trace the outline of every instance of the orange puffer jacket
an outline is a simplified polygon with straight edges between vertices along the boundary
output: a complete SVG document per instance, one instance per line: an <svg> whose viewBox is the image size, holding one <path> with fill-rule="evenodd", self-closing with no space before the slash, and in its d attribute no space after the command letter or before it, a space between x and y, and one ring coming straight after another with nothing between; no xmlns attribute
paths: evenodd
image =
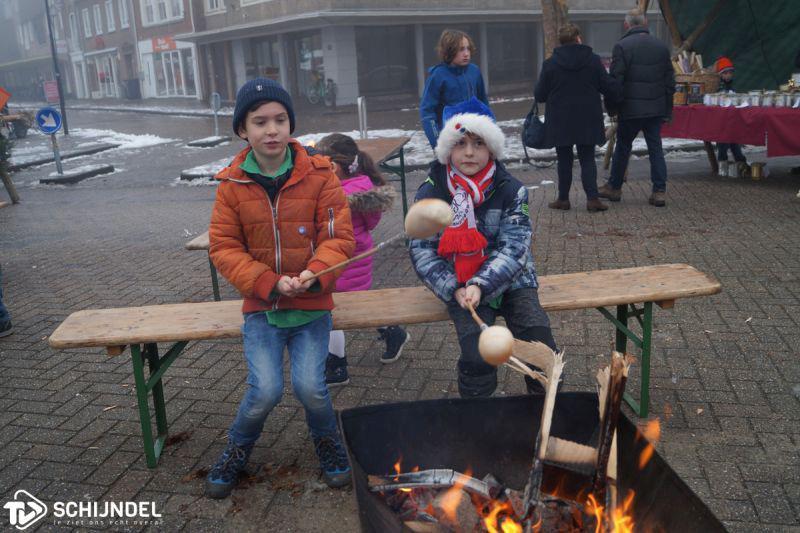
<svg viewBox="0 0 800 533"><path fill-rule="evenodd" d="M236 287L244 298L243 312L277 309L329 310L333 308L332 294L339 271L319 277L320 291L308 291L293 298L272 293L281 275L295 276L305 269L317 272L350 258L355 248L350 212L344 191L327 158L320 155L311 156L297 141L292 140L290 146L293 152L293 166L292 174L277 195L273 205L263 187L251 179L239 166L246 158L249 147L238 154L230 165L214 176L220 181L209 227L211 260L220 273Z"/></svg>

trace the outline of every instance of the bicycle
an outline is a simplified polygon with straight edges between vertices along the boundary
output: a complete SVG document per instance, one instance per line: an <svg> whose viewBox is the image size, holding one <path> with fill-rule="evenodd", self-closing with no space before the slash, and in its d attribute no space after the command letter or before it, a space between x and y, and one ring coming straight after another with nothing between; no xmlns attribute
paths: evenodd
<svg viewBox="0 0 800 533"><path fill-rule="evenodd" d="M336 103L337 87L335 82L331 78L325 79L321 72L315 71L312 74L314 81L306 88L305 95L308 101L313 105L323 102L325 106L332 107L336 107Z"/></svg>

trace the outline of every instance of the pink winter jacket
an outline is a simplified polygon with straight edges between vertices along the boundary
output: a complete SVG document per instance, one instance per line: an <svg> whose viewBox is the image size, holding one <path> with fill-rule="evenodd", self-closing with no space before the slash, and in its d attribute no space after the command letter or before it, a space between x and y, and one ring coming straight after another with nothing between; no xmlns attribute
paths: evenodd
<svg viewBox="0 0 800 533"><path fill-rule="evenodd" d="M357 255L373 247L373 242L370 231L376 227L380 220L382 212L388 210L392 204L396 193L391 185L375 186L367 175L359 175L340 181L347 197L351 212L353 228L353 233L356 243L356 247L353 256ZM336 287L336 292L345 292L371 289L372 280L372 268L373 260L371 256L353 263L345 270L337 280Z"/></svg>

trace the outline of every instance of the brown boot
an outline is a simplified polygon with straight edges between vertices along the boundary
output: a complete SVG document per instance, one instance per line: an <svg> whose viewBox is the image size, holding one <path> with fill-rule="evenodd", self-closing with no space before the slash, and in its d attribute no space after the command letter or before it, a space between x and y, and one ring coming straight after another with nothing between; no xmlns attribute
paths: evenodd
<svg viewBox="0 0 800 533"><path fill-rule="evenodd" d="M666 205L665 198L665 191L654 191L649 198L649 203L654 206L658 207L662 207Z"/></svg>
<svg viewBox="0 0 800 533"><path fill-rule="evenodd" d="M586 205L588 212L595 212L606 211L608 208L608 206L600 201L597 197L592 199L588 199Z"/></svg>
<svg viewBox="0 0 800 533"><path fill-rule="evenodd" d="M613 189L609 184L605 184L598 188L598 196L601 198L605 198L613 202L617 202L621 200L621 189Z"/></svg>
<svg viewBox="0 0 800 533"><path fill-rule="evenodd" d="M552 209L563 210L569 210L571 207L569 200L560 200L558 199L554 201L549 203L548 207Z"/></svg>

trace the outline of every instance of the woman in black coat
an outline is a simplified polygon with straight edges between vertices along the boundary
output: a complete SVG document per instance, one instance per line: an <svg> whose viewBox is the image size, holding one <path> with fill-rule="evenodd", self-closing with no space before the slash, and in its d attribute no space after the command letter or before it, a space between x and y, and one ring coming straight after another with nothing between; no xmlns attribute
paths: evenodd
<svg viewBox="0 0 800 533"><path fill-rule="evenodd" d="M591 47L582 44L579 28L571 23L559 28L560 47L555 48L552 56L544 62L534 93L537 102L546 102L545 117L545 138L548 147L555 147L557 152L559 185L557 200L548 204L549 208L566 210L570 209L569 195L572 179L573 145L577 145L577 152L581 167L581 179L587 198L587 209L591 212L607 210L607 206L599 200L597 188L597 169L595 159L595 146L601 146L606 142L604 129L601 93L609 104L618 104L622 97L622 86L608 74L598 55L594 54Z"/></svg>

